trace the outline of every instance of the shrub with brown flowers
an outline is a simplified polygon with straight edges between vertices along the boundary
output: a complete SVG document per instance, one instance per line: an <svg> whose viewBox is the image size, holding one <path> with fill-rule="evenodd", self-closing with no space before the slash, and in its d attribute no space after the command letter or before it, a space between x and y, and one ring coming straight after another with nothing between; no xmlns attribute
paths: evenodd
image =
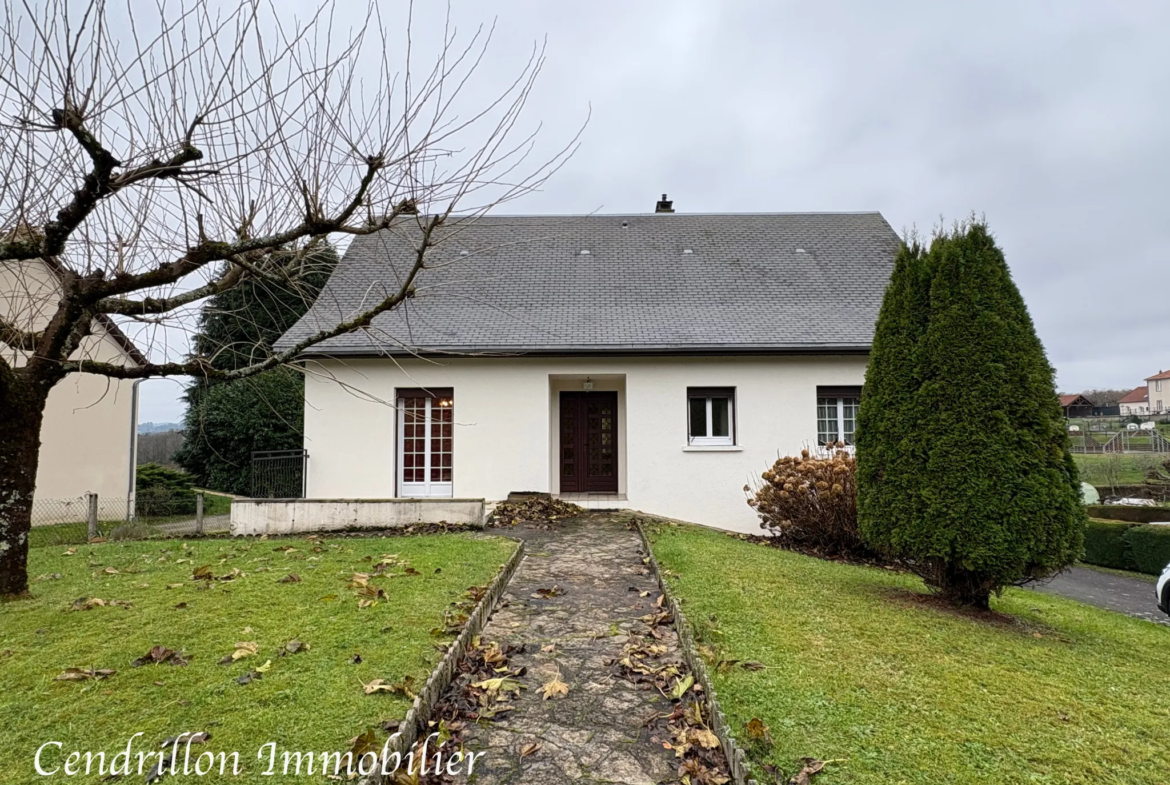
<svg viewBox="0 0 1170 785"><path fill-rule="evenodd" d="M862 542L858 528L857 507L856 467L854 457L839 444L829 446L819 457L804 449L799 456L782 457L764 473L754 489L747 487L748 504L755 509L761 520L761 527L769 532L781 547L822 556L869 560L875 556Z"/></svg>

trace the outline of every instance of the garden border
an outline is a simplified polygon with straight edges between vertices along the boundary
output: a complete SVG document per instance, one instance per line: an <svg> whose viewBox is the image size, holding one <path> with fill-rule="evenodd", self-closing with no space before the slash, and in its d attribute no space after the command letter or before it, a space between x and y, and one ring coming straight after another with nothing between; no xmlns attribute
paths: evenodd
<svg viewBox="0 0 1170 785"><path fill-rule="evenodd" d="M694 642L693 629L682 610L681 605L666 582L652 549L641 518L635 518L634 522L637 527L648 561L665 599L666 604L673 616L684 659L697 681L701 686L714 733L722 746L735 785L758 785L757 780L750 778L750 770L744 750L736 743L725 715L719 707L717 695L710 678L705 662L698 653Z"/></svg>
<svg viewBox="0 0 1170 785"><path fill-rule="evenodd" d="M386 748L390 755L399 754L399 760L404 760L418 738L419 731L430 719L435 705L452 681L459 662L465 654L473 638L480 633L511 580L525 553L525 543L521 540L515 540L516 548L489 585L484 595L470 614L464 628L448 648L443 657L435 667L399 725L399 734ZM387 785L393 781L393 774L385 775L381 773L382 760L379 758L379 771L360 780L358 785Z"/></svg>

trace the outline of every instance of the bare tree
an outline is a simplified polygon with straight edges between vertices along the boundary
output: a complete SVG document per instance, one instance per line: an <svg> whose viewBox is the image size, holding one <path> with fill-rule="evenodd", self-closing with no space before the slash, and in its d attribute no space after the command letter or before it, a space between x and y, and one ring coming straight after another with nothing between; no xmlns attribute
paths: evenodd
<svg viewBox="0 0 1170 785"><path fill-rule="evenodd" d="M464 43L448 22L436 57L414 73L410 23L394 34L373 4L355 28L344 31L331 4L303 22L290 21L264 0L227 0L240 4L221 9L211 0L182 0L141 14L138 3L116 8L100 0L51 0L38 6L5 4L0 33L0 317L0 596L27 592L27 548L43 412L50 389L70 373L90 373L116 380L181 375L223 379L240 378L295 361L304 349L330 337L369 326L372 319L412 296L414 282L439 238L436 230L455 213L472 216L538 188L575 148L576 142L533 161L534 132L520 131L519 118L544 60L539 45L505 90L485 98L469 86L491 40L491 30L480 28ZM362 310L283 351L268 351L243 367L219 369L206 358L149 348L150 361L103 361L91 348L106 324L134 324L164 339L166 326L185 326L201 300L253 279L296 290L303 260L322 239L365 234L409 223L416 253L410 272Z"/></svg>

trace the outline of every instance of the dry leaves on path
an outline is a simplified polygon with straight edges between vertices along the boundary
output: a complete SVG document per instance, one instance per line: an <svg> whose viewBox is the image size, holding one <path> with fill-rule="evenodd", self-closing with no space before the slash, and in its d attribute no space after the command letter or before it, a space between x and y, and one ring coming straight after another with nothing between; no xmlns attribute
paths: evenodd
<svg viewBox="0 0 1170 785"><path fill-rule="evenodd" d="M546 700L566 696L569 691L569 685L561 680L559 670L551 679L538 688L538 692Z"/></svg>

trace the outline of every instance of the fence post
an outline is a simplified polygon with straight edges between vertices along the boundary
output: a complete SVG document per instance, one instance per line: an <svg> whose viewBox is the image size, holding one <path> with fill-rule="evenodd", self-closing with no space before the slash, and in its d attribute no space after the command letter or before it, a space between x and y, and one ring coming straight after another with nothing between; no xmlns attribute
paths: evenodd
<svg viewBox="0 0 1170 785"><path fill-rule="evenodd" d="M202 536L204 528L204 494L201 492L196 492L196 533Z"/></svg>
<svg viewBox="0 0 1170 785"><path fill-rule="evenodd" d="M87 535L90 540L99 537L98 526L98 495L88 491L86 495L87 501Z"/></svg>

